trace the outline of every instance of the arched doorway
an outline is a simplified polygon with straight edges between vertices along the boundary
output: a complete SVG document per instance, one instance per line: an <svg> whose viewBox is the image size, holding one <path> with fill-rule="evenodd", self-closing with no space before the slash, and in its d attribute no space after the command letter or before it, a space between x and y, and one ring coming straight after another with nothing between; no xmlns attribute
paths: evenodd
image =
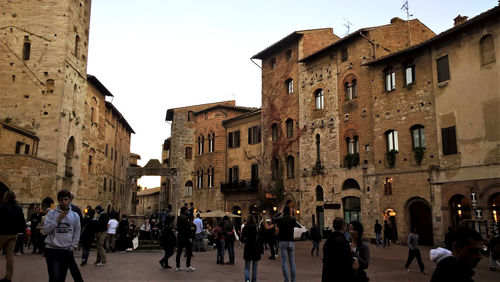
<svg viewBox="0 0 500 282"><path fill-rule="evenodd" d="M451 215L452 225L455 229L462 225L462 222L465 220L471 219L471 208L469 200L464 196L459 194L456 194L450 198L449 204L450 210Z"/></svg>
<svg viewBox="0 0 500 282"><path fill-rule="evenodd" d="M71 191L71 187L73 182L72 180L74 173L74 168L73 170L74 165L73 163L75 148L75 140L73 136L71 136L67 144L67 148L65 156L66 157L65 166L65 172L64 174L65 176L63 180L63 188Z"/></svg>
<svg viewBox="0 0 500 282"><path fill-rule="evenodd" d="M500 211L500 193L495 193L490 197L489 202L489 206L491 213L493 231L497 236L499 235Z"/></svg>
<svg viewBox="0 0 500 282"><path fill-rule="evenodd" d="M419 244L423 245L432 246L434 242L433 239L432 216L432 212L430 207L427 203L419 199L409 200L408 211L409 209L410 229L415 228L419 237Z"/></svg>
<svg viewBox="0 0 500 282"><path fill-rule="evenodd" d="M318 205L316 207L316 211L317 225L319 230L322 231L324 228L324 207L322 202L324 201L324 194L323 189L319 184L316 188L316 201L322 203L318 203Z"/></svg>

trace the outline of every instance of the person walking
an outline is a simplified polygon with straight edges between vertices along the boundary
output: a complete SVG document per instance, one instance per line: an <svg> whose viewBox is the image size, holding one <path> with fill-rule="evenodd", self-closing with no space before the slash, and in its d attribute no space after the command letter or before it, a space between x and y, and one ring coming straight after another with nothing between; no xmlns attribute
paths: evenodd
<svg viewBox="0 0 500 282"><path fill-rule="evenodd" d="M105 239L107 234L109 218L102 207L102 206L98 205L95 209L98 215L97 221L96 232L97 244L96 242L97 255L95 265L98 266L103 266L107 264L107 260L104 247Z"/></svg>
<svg viewBox="0 0 500 282"><path fill-rule="evenodd" d="M245 244L243 257L245 261L245 281L250 282L250 281L255 282L257 281L257 277L258 261L261 260L261 255L263 246L260 241L259 235L259 231L257 226L255 218L253 215L249 215L246 223L243 229L241 234L240 241ZM251 281L250 279L250 265L252 265L252 270Z"/></svg>
<svg viewBox="0 0 500 282"><path fill-rule="evenodd" d="M474 269L482 258L481 250L483 243L483 237L476 231L466 227L460 227L454 232L452 250L453 248L452 255L446 257L439 261L430 281L433 282L445 282L449 281L458 282L466 282L473 281L472 277L475 275Z"/></svg>
<svg viewBox="0 0 500 282"><path fill-rule="evenodd" d="M195 234L194 251L202 251L203 247L203 236L204 232L203 227L203 222L200 217L201 216L198 212L196 215L196 217L193 222L196 228Z"/></svg>
<svg viewBox="0 0 500 282"><path fill-rule="evenodd" d="M196 269L191 264L192 248L193 238L194 237L191 233L191 224L188 219L187 214L187 207L181 207L180 214L177 219L177 231L178 233L176 261L176 271L180 271L184 270L180 265L180 260L182 252L184 248L186 249L185 254L186 252L186 271L195 271Z"/></svg>
<svg viewBox="0 0 500 282"><path fill-rule="evenodd" d="M217 250L217 264L224 264L225 243L225 240L223 232L223 221L221 220L212 230L212 234L215 240L215 242Z"/></svg>
<svg viewBox="0 0 500 282"><path fill-rule="evenodd" d="M344 234L345 233L346 225L343 218L338 217L333 220L333 226L334 232L331 233L327 239L323 247L323 259L322 278L322 282L339 281L348 282L355 281L353 268L357 270L358 264L352 259L351 248Z"/></svg>
<svg viewBox="0 0 500 282"><path fill-rule="evenodd" d="M271 255L268 259L275 260L276 256L276 227L272 219L268 219L266 222L265 227L265 237L268 244L269 244Z"/></svg>
<svg viewBox="0 0 500 282"><path fill-rule="evenodd" d="M92 243L93 243L97 228L97 219L94 218L95 214L95 210L91 209L88 209L84 219L83 224L80 240L82 244L82 261L80 265L82 267L87 265L87 263Z"/></svg>
<svg viewBox="0 0 500 282"><path fill-rule="evenodd" d="M119 223L116 219L115 217L116 217L115 213L111 213L107 224L106 239L106 250L107 252L112 251L110 252L115 252L115 247L117 230Z"/></svg>
<svg viewBox="0 0 500 282"><path fill-rule="evenodd" d="M385 249L386 245L389 249L390 248L392 236L392 229L388 222L385 219L384 222L384 244L383 246Z"/></svg>
<svg viewBox="0 0 500 282"><path fill-rule="evenodd" d="M39 224L41 223L42 216L42 212L41 212L39 207L38 206L35 210L35 214L34 212L30 217L31 227L31 242L33 247L32 248L32 254L36 254L40 244L39 245L40 236L41 238Z"/></svg>
<svg viewBox="0 0 500 282"><path fill-rule="evenodd" d="M427 274L427 273L424 268L424 265L421 258L421 254L419 249L418 246L418 240L419 236L418 236L416 228L412 228L410 233L408 236L407 245L408 243L409 251L407 261L405 267L406 271L410 271L409 267L414 258L416 258L421 272L425 274Z"/></svg>
<svg viewBox="0 0 500 282"><path fill-rule="evenodd" d="M317 256L319 256L319 248L321 240L321 234L319 228L318 228L316 223L314 223L310 230L310 238L312 242L313 246L310 253L311 253L311 256L313 256L314 252L315 249L316 251Z"/></svg>
<svg viewBox="0 0 500 282"><path fill-rule="evenodd" d="M164 253L164 257L159 261L160 264L163 268L168 269L173 268L168 264L168 259L172 256L174 252L175 246L177 244L177 240L171 226L171 223L166 220L160 236L160 245L163 249Z"/></svg>
<svg viewBox="0 0 500 282"><path fill-rule="evenodd" d="M71 198L71 193L67 190L63 189L58 192L57 197L59 205L54 209L49 211L44 221L43 230L47 237L45 241L45 255L49 277L49 281L65 281L69 264L74 257L73 250L78 247L80 235L80 219L77 213L71 210L70 206ZM76 281L82 281L81 278Z"/></svg>
<svg viewBox="0 0 500 282"><path fill-rule="evenodd" d="M351 253L355 263L357 262L357 270L355 265L353 266L354 274L356 282L365 282L369 281L366 271L369 265L371 256L370 257L370 252L369 245L362 240L363 230L362 224L358 221L351 221L349 225L349 230L352 239L351 244Z"/></svg>
<svg viewBox="0 0 500 282"><path fill-rule="evenodd" d="M380 243L380 245L384 246L384 242L382 240L382 227L378 220L376 220L374 227L374 232L376 236L376 247L378 247Z"/></svg>
<svg viewBox="0 0 500 282"><path fill-rule="evenodd" d="M295 245L293 241L294 228L297 223L296 222L295 218L291 216L290 211L290 207L287 205L285 205L282 210L282 211L277 217L273 217L273 221L277 222L278 228L278 233L279 247L281 254L282 271L285 282L292 281L290 282L295 282L296 280L295 252ZM290 281L288 275L287 260L289 261L290 267Z"/></svg>
<svg viewBox="0 0 500 282"><path fill-rule="evenodd" d="M225 240L225 245L228 251L229 259L230 260L226 263L233 266L234 264L234 258L235 260L234 251L234 245L235 237L234 232L235 232L233 223L231 221L227 215L223 217L223 229Z"/></svg>
<svg viewBox="0 0 500 282"><path fill-rule="evenodd" d="M13 276L14 268L14 250L18 234L18 233L23 232L26 228L24 217L21 207L17 204L15 192L8 190L6 191L0 191L0 247L5 251L6 265L6 272L4 277L1 281L11 281Z"/></svg>

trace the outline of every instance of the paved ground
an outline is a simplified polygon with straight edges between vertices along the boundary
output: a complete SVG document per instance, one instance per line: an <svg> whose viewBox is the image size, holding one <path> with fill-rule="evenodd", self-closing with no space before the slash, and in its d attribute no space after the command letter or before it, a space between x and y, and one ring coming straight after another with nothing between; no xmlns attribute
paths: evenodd
<svg viewBox="0 0 500 282"><path fill-rule="evenodd" d="M82 275L86 281L222 281L226 282L233 281L244 281L244 262L242 258L243 249L236 244L236 265L216 265L215 251L196 253L191 264L198 269L194 272L176 272L172 269L166 270L161 268L158 262L163 253L158 251L124 253L126 254L114 253L108 254L108 265L101 267L91 265L81 268ZM430 275L420 274L416 261L410 266L411 272L405 272L404 265L407 254L407 247L395 246L389 249L376 248L371 244L372 261L368 270L370 281L381 281L385 282L396 281L430 281ZM15 257L15 268L14 281L47 281L48 277L44 258L39 255L24 255ZM311 246L310 242L296 242L297 281L320 281L322 264L320 257L311 257L309 251ZM268 260L269 253L267 250L265 255L259 264L258 281L282 281L281 264L279 258L274 261ZM500 271L493 272L488 269L488 258L484 258L476 269L475 281L500 281ZM424 247L422 251L426 268L431 274L435 266L428 258L429 249ZM3 276L5 261L3 255L0 259L0 275ZM92 250L89 261L95 260L96 253ZM169 262L173 265L176 258L172 257ZM184 268L184 257L181 262ZM76 262L82 261L78 257ZM69 277L66 281L73 281Z"/></svg>

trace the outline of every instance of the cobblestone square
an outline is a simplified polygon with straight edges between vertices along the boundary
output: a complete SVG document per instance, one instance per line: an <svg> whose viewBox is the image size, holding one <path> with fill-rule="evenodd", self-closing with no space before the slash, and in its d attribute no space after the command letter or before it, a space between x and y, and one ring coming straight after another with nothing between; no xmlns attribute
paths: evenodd
<svg viewBox="0 0 500 282"><path fill-rule="evenodd" d="M125 253L108 253L108 265L100 267L90 264L80 269L84 280L89 281L227 281L244 281L244 262L242 258L243 247L236 243L235 248L236 257L235 265L216 265L215 251L193 253L192 264L197 270L193 272L177 272L173 269L166 270L161 268L158 262L163 256L163 252L157 251L145 251ZM368 274L370 281L388 282L393 281L429 281L435 266L429 259L429 247L421 247L422 256L428 275L420 273L415 260L410 267L410 273L403 268L407 255L407 248L402 246L395 246L384 249L370 244L372 256ZM39 255L30 255L28 249L25 255L15 257L15 271L13 281L47 281L48 277L44 258ZM312 243L306 241L296 243L297 281L321 281L321 252L319 257L311 257L309 252ZM258 281L283 281L280 257L273 261L267 259L270 253L267 249L258 267ZM500 271L493 272L488 269L489 263L488 258L483 258L476 270L475 281L500 281ZM0 267L2 276L4 272L5 260L2 256ZM96 252L92 251L90 255L89 262L95 261ZM169 259L170 266L174 266L175 255ZM185 258L181 257L181 266L185 267ZM79 253L76 259L78 265L81 261ZM66 281L72 281L69 273Z"/></svg>

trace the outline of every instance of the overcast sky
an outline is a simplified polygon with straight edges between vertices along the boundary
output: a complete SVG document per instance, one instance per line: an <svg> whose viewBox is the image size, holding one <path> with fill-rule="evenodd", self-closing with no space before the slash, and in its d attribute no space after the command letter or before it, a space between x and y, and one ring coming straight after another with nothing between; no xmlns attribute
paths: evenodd
<svg viewBox="0 0 500 282"><path fill-rule="evenodd" d="M114 96L112 102L123 115L136 133L132 137L131 152L140 154L142 158L140 165L145 165L150 158L161 159L161 146L164 140L170 136L170 127L165 121L166 110L170 108L234 99L239 106L260 107L261 80L259 68L250 61L250 57L296 30L332 27L335 34L341 37L347 34L346 22L350 22L350 32L365 27L389 24L391 17L406 19L406 11L402 10L403 0L354 0L348 1L326 0L159 0L92 0L88 69L88 73L96 76ZM453 27L453 18L459 14L472 17L497 5L498 0L409 0L411 18L417 18L437 34ZM159 177L142 177L141 184L150 188L160 186Z"/></svg>

